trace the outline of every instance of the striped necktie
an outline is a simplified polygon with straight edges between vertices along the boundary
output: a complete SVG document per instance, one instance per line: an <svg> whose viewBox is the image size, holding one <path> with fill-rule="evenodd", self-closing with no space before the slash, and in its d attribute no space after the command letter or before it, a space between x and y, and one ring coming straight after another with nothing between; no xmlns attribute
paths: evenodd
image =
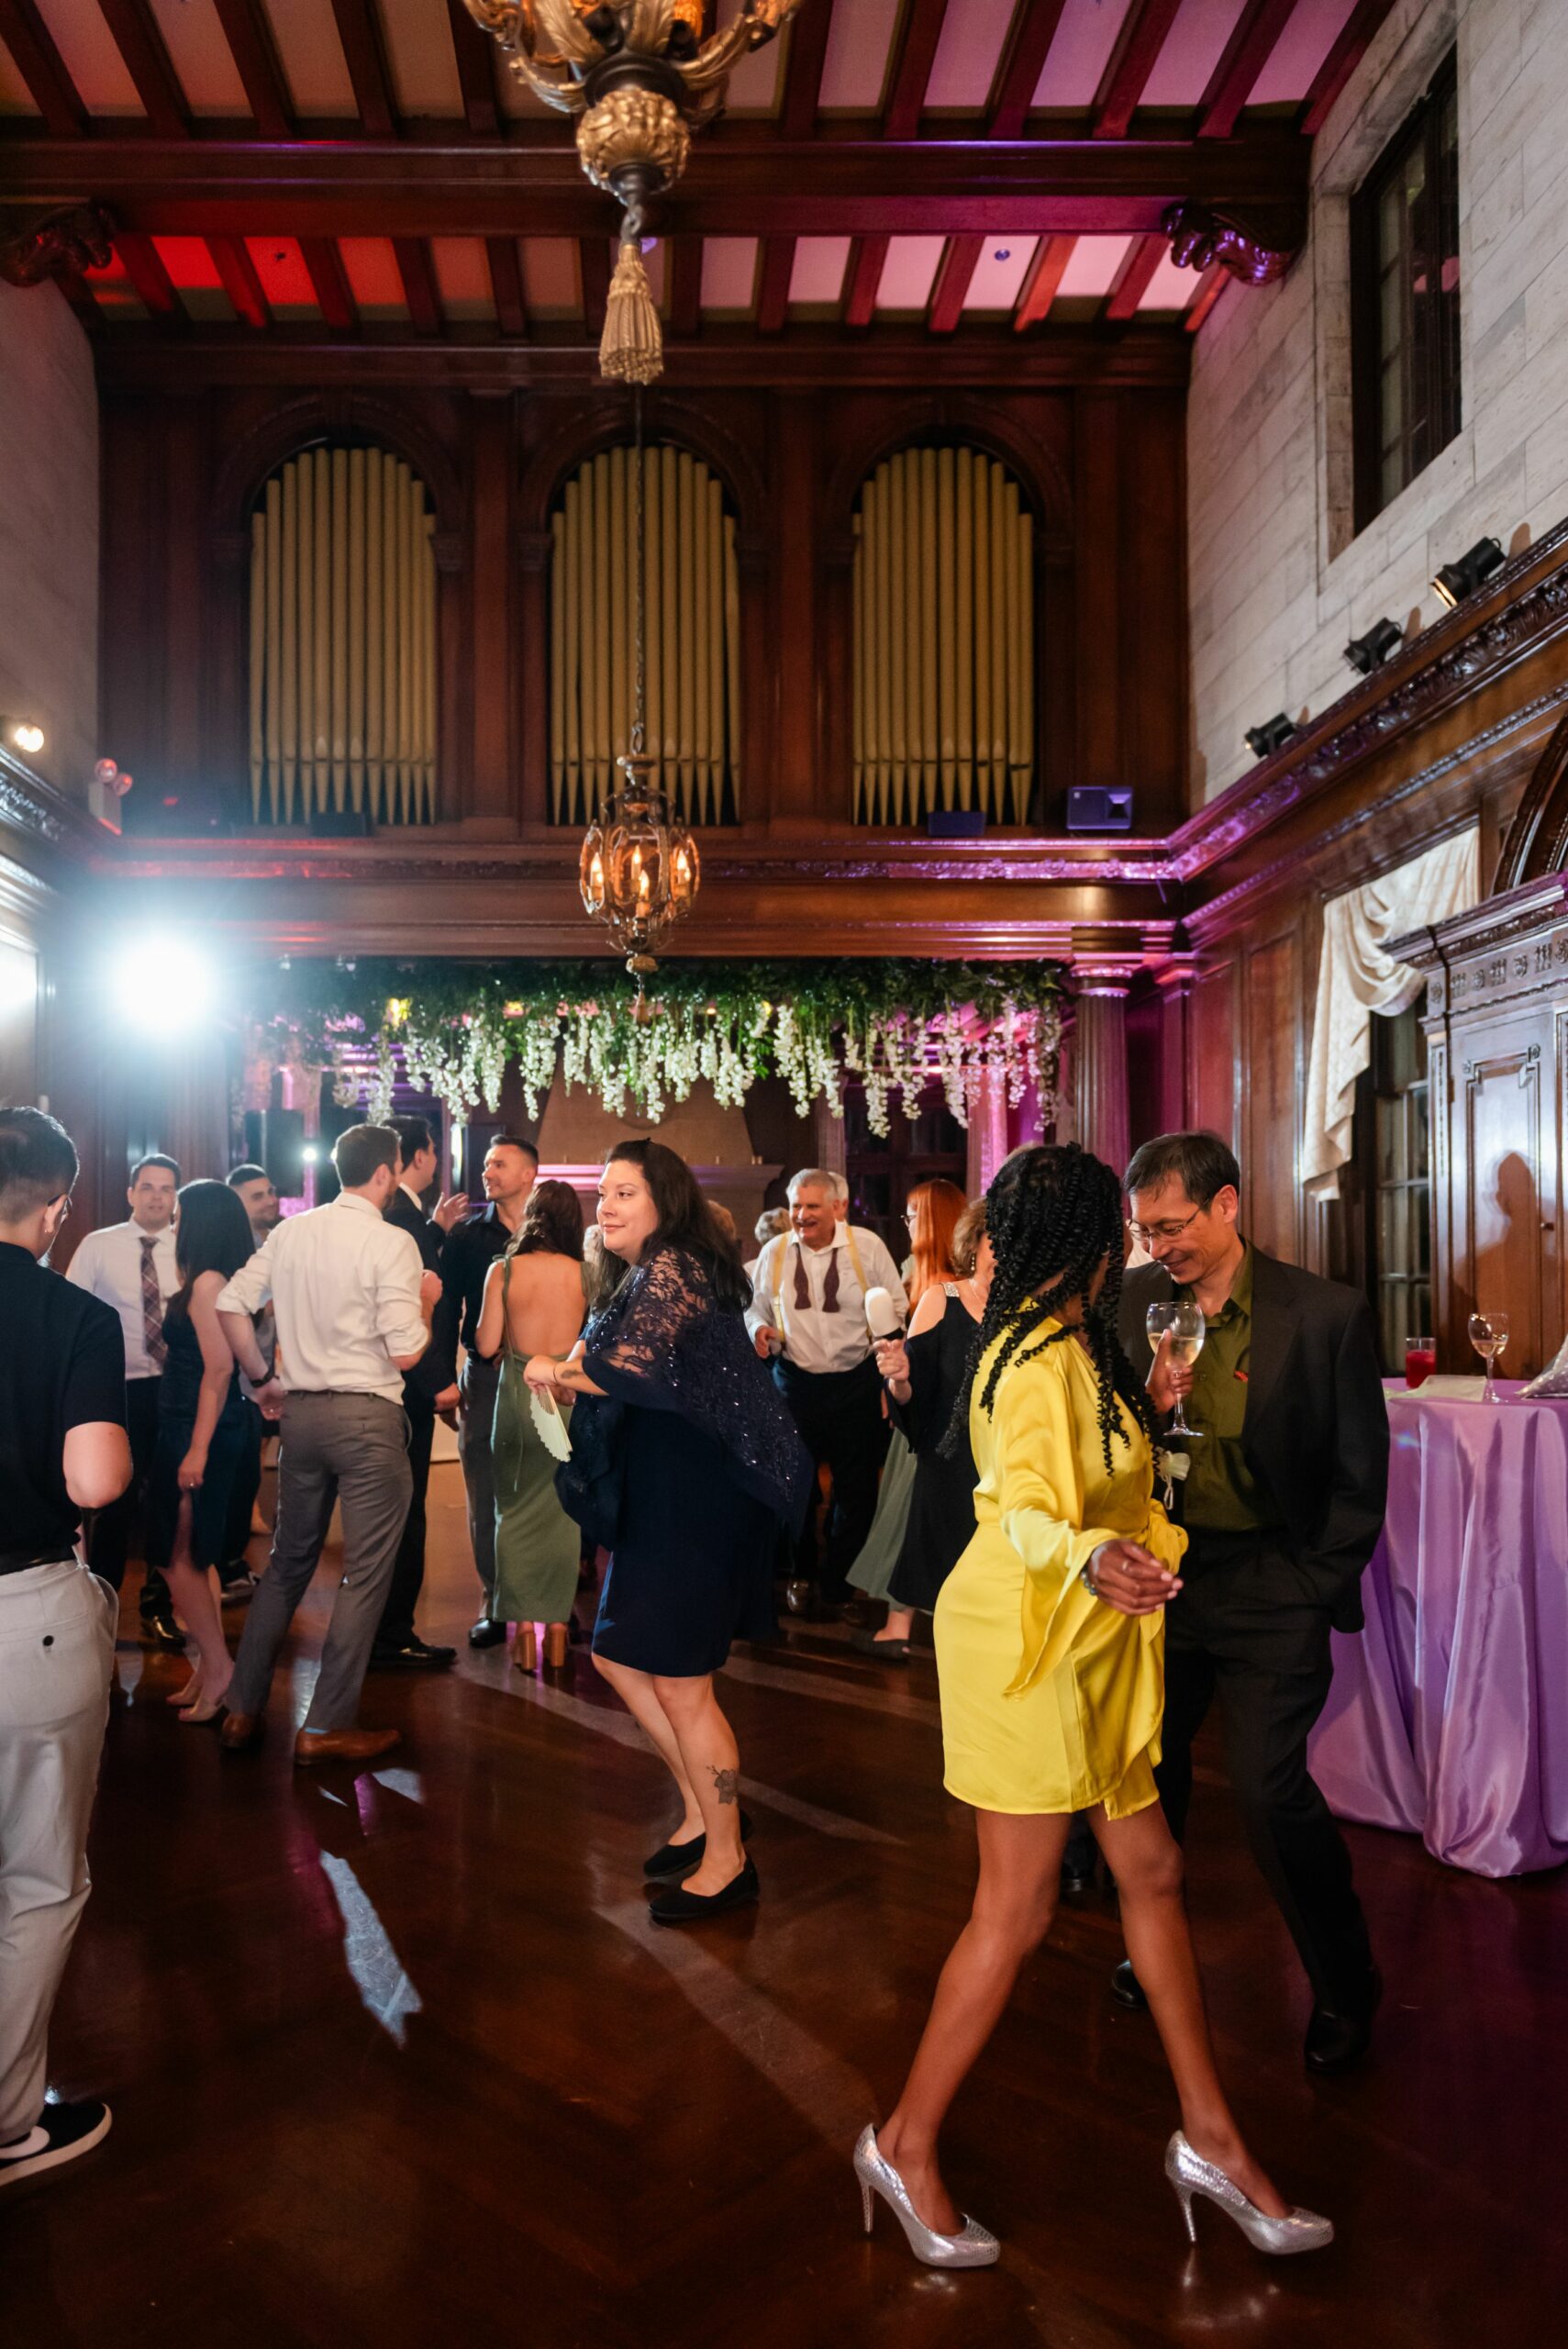
<svg viewBox="0 0 1568 2349"><path fill-rule="evenodd" d="M160 1375L166 1363L167 1346L162 1329L163 1307L154 1260L155 1239L143 1236L141 1240L140 1282L144 1346L154 1371Z"/></svg>

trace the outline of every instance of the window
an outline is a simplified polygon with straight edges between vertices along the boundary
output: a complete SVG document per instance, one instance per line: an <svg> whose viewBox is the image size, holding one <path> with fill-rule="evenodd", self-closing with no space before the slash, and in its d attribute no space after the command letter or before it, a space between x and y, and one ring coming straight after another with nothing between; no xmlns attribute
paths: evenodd
<svg viewBox="0 0 1568 2349"><path fill-rule="evenodd" d="M1364 528L1424 469L1461 429L1461 383L1457 87L1451 54L1413 115L1353 200L1351 217L1352 353L1355 420L1356 527Z"/></svg>
<svg viewBox="0 0 1568 2349"><path fill-rule="evenodd" d="M1375 1226L1371 1235L1380 1346L1385 1370L1392 1375L1404 1370L1406 1343L1418 1335L1431 1335L1429 1129L1426 1046L1418 1007L1395 1017L1373 1019L1372 1097Z"/></svg>

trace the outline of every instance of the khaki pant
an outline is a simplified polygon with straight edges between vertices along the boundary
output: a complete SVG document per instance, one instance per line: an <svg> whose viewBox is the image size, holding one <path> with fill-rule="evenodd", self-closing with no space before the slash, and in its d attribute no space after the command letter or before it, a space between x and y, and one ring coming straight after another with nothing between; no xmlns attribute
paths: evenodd
<svg viewBox="0 0 1568 2349"><path fill-rule="evenodd" d="M118 1602L108 1586L73 1559L0 1576L0 2144L14 2141L35 2127L45 2102L48 2024L89 1887L85 1846L106 1721Z"/></svg>

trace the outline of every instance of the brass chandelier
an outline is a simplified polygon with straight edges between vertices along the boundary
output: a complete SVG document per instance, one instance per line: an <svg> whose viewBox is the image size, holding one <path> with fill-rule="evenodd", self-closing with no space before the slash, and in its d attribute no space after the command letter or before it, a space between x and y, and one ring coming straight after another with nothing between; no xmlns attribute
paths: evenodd
<svg viewBox="0 0 1568 2349"><path fill-rule="evenodd" d="M464 0L475 21L496 39L512 71L549 106L577 117L576 145L588 178L613 194L623 208L618 260L611 285L600 352L601 370L610 379L643 384L662 373L662 333L640 256L650 204L682 176L692 136L722 109L730 72L742 56L770 40L795 13L801 0L743 0L739 15L722 30L703 40L704 0Z"/></svg>

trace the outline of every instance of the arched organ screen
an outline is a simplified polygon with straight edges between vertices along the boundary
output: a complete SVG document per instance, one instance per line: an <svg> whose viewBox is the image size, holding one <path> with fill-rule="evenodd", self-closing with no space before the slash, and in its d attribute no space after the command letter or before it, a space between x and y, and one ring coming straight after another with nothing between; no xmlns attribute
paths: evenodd
<svg viewBox="0 0 1568 2349"><path fill-rule="evenodd" d="M734 519L725 513L720 483L701 461L671 446L645 450L646 567L646 740L657 781L689 824L736 823L740 809L740 605ZM618 447L590 459L568 483L552 521L550 761L553 821L581 827L619 781L613 762L629 749L635 689L636 450Z"/></svg>
<svg viewBox="0 0 1568 2349"><path fill-rule="evenodd" d="M977 449L948 446L911 448L887 459L863 484L855 523L853 740L855 821L876 825L918 824L933 810L980 809L994 822L1022 825L1027 820L1035 767L1033 522L1007 470Z"/></svg>
<svg viewBox="0 0 1568 2349"><path fill-rule="evenodd" d="M430 513L424 484L406 462L377 448L321 447L291 459L268 483L252 518L250 656L250 778L253 818L259 822L304 823L316 813L367 810L378 823L430 822L436 816L437 692L436 579Z"/></svg>

